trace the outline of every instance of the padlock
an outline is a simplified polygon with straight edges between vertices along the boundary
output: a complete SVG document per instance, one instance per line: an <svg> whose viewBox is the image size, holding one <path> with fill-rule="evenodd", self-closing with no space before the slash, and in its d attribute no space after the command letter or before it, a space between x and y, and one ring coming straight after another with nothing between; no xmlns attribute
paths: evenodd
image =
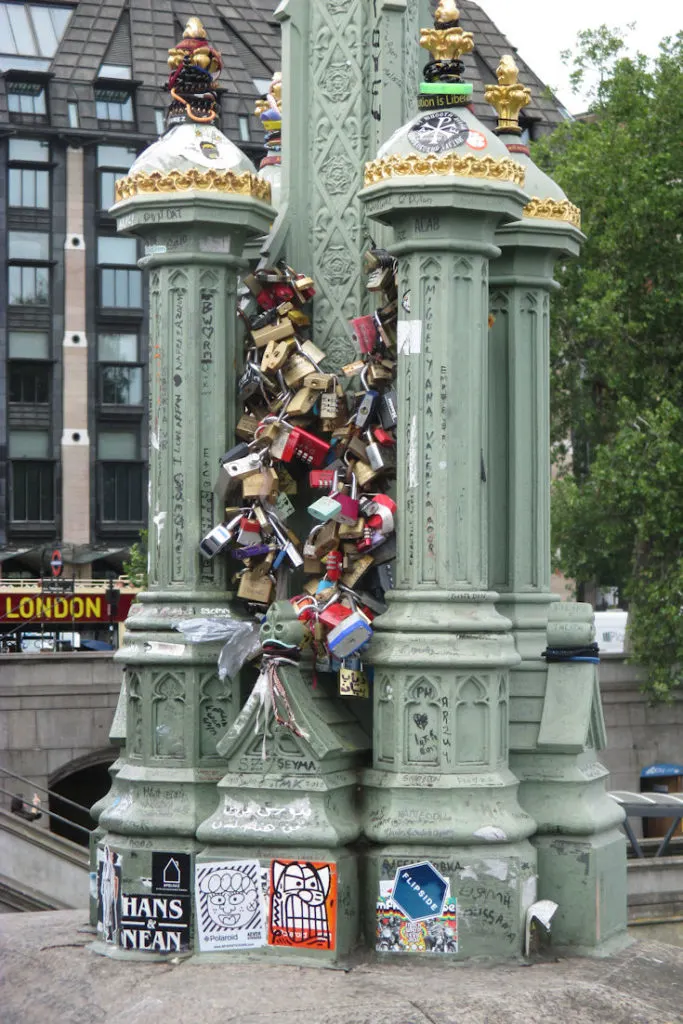
<svg viewBox="0 0 683 1024"><path fill-rule="evenodd" d="M261 557L267 555L271 551L271 546L267 544L252 544L254 545L231 549L231 556L237 559L244 560Z"/></svg>
<svg viewBox="0 0 683 1024"><path fill-rule="evenodd" d="M392 532L395 528L395 517L397 510L397 503L387 494L376 494L370 502L364 503L363 512L366 517L367 525L373 529L379 530L386 535Z"/></svg>
<svg viewBox="0 0 683 1024"><path fill-rule="evenodd" d="M365 524L365 519L360 515L355 524L341 524L339 528L339 537L340 541L358 541L363 535Z"/></svg>
<svg viewBox="0 0 683 1024"><path fill-rule="evenodd" d="M287 386L291 388L295 388L303 382L304 384L309 376L312 376L311 372L313 368L311 362L304 356L297 352L293 352L289 357L283 368L283 377Z"/></svg>
<svg viewBox="0 0 683 1024"><path fill-rule="evenodd" d="M370 695L370 689L368 677L362 669L362 664L359 658L352 656L344 660L339 671L339 695L367 699Z"/></svg>
<svg viewBox="0 0 683 1024"><path fill-rule="evenodd" d="M364 370L366 365L364 360L356 360L343 366L341 370L345 377L350 378L360 375Z"/></svg>
<svg viewBox="0 0 683 1024"><path fill-rule="evenodd" d="M349 606L333 600L332 602L328 602L319 615L319 620L330 630L334 628L341 622L353 614L353 610Z"/></svg>
<svg viewBox="0 0 683 1024"><path fill-rule="evenodd" d="M257 452L249 452L249 454L243 457L223 463L221 470L225 472L231 481L236 481L241 480L259 470L261 463L261 454Z"/></svg>
<svg viewBox="0 0 683 1024"><path fill-rule="evenodd" d="M376 566L378 566L395 561L397 550L396 534L392 533L389 537L384 537L382 543L373 549L373 556Z"/></svg>
<svg viewBox="0 0 683 1024"><path fill-rule="evenodd" d="M331 520L323 524L314 538L312 538L312 543L317 557L321 558L338 545L338 531L339 527L336 521Z"/></svg>
<svg viewBox="0 0 683 1024"><path fill-rule="evenodd" d="M290 462L294 458L313 468L321 468L330 449L330 445L319 437L300 428L294 428L287 439L281 457L284 462Z"/></svg>
<svg viewBox="0 0 683 1024"><path fill-rule="evenodd" d="M291 351L294 346L294 338L288 338L280 341L273 341L269 342L264 352L261 364L261 369L263 373L273 373L282 368L287 360Z"/></svg>
<svg viewBox="0 0 683 1024"><path fill-rule="evenodd" d="M300 303L304 304L314 297L315 293L313 279L306 275L302 274L298 274L290 278L290 283Z"/></svg>
<svg viewBox="0 0 683 1024"><path fill-rule="evenodd" d="M380 590L384 592L392 590L394 585L394 575L393 568L391 563L375 565L377 584Z"/></svg>
<svg viewBox="0 0 683 1024"><path fill-rule="evenodd" d="M324 523L336 518L339 514L341 510L341 506L335 495L324 495L308 506L308 513L319 522Z"/></svg>
<svg viewBox="0 0 683 1024"><path fill-rule="evenodd" d="M327 391L337 381L333 374L319 373L315 372L311 374L310 369L303 381L303 386L312 388L318 391Z"/></svg>
<svg viewBox="0 0 683 1024"><path fill-rule="evenodd" d="M354 465L354 471L357 477L358 484L363 490L380 474L381 470L375 469L368 464L363 462L356 462Z"/></svg>
<svg viewBox="0 0 683 1024"><path fill-rule="evenodd" d="M378 413L380 422L382 427L388 430L396 427L398 420L397 403L396 390L390 389L381 395L378 405Z"/></svg>
<svg viewBox="0 0 683 1024"><path fill-rule="evenodd" d="M279 518L283 521L285 521L291 517L296 511L294 505L285 492L284 493L280 487L280 493L278 494L274 504ZM278 480L281 486L281 479L279 471L278 474Z"/></svg>
<svg viewBox="0 0 683 1024"><path fill-rule="evenodd" d="M221 464L223 464L247 457L251 451L250 445L243 441L234 446L221 456L219 460Z"/></svg>
<svg viewBox="0 0 683 1024"><path fill-rule="evenodd" d="M310 388L302 387L294 396L290 402L287 409L287 416L306 415L313 408L319 397L318 392Z"/></svg>
<svg viewBox="0 0 683 1024"><path fill-rule="evenodd" d="M351 474L350 491L349 495L345 494L343 490L331 495L340 506L339 510L334 517L338 523L351 525L357 522L360 514L360 509L357 494L357 481L355 475Z"/></svg>
<svg viewBox="0 0 683 1024"><path fill-rule="evenodd" d="M295 543L291 538L296 536L286 531L279 523L274 515L268 515L280 548L280 554L276 555L274 567L279 568L284 558L288 560L294 568L300 568L303 564L303 558Z"/></svg>
<svg viewBox="0 0 683 1024"><path fill-rule="evenodd" d="M368 462L366 445L362 439L356 435L349 439L346 448L346 455L353 457L355 459L361 459Z"/></svg>
<svg viewBox="0 0 683 1024"><path fill-rule="evenodd" d="M274 594L275 580L271 574L260 575L250 568L241 575L237 593L237 597L252 603L267 605L271 603Z"/></svg>
<svg viewBox="0 0 683 1024"><path fill-rule="evenodd" d="M269 499L272 494L273 498L277 493L278 483L277 472L271 467L252 473L242 479L242 495L244 499L259 498Z"/></svg>
<svg viewBox="0 0 683 1024"><path fill-rule="evenodd" d="M246 367L238 379L237 386L238 394L241 401L246 401L259 391L261 386L261 377L257 366L252 363L247 363Z"/></svg>
<svg viewBox="0 0 683 1024"><path fill-rule="evenodd" d="M337 581L341 578L343 558L341 552L335 549L329 552L325 557L324 561L326 573L326 577L333 582Z"/></svg>
<svg viewBox="0 0 683 1024"><path fill-rule="evenodd" d="M239 522L239 530L236 539L236 543L240 545L254 545L261 537L261 529L257 520L244 515Z"/></svg>
<svg viewBox="0 0 683 1024"><path fill-rule="evenodd" d="M295 329L294 325L288 316L271 325L265 326L256 330L252 330L251 334L254 344L258 348L263 348L272 343L276 343L293 337L295 333Z"/></svg>
<svg viewBox="0 0 683 1024"><path fill-rule="evenodd" d="M227 524L219 524L210 531L201 541L199 545L199 549L201 553L205 558L210 559L223 550L230 543L233 538L233 533Z"/></svg>
<svg viewBox="0 0 683 1024"><path fill-rule="evenodd" d="M278 463L276 467L278 478L280 494L287 495L296 495L298 491L298 486L297 482L282 463Z"/></svg>
<svg viewBox="0 0 683 1024"><path fill-rule="evenodd" d="M327 636L327 645L331 654L338 658L344 658L361 648L372 636L372 629L362 612L356 610L342 620Z"/></svg>
<svg viewBox="0 0 683 1024"><path fill-rule="evenodd" d="M309 473L309 485L312 489L319 490L331 490L335 483L335 471L331 469L326 469L322 470L311 470Z"/></svg>
<svg viewBox="0 0 683 1024"><path fill-rule="evenodd" d="M269 447L269 453L272 459L282 460L284 451L289 439L292 429L290 424L279 422L279 423L271 425L277 429L277 432Z"/></svg>
<svg viewBox="0 0 683 1024"><path fill-rule="evenodd" d="M361 353L371 353L374 349L377 343L378 337L377 323L374 315L367 315L351 319L350 324L354 335L358 343L359 347Z"/></svg>
<svg viewBox="0 0 683 1024"><path fill-rule="evenodd" d="M368 365L367 382L372 387L379 383L383 383L387 381L392 381L394 377L392 370L384 366L380 363L372 363Z"/></svg>
<svg viewBox="0 0 683 1024"><path fill-rule="evenodd" d="M359 429L364 430L367 428L371 419L376 405L379 398L379 392L372 390L366 390L362 395L360 403L356 411L354 419L355 424Z"/></svg>
<svg viewBox="0 0 683 1024"><path fill-rule="evenodd" d="M336 420L340 412L341 401L337 391L337 380L333 378L328 388L321 397L320 414L321 420Z"/></svg>
<svg viewBox="0 0 683 1024"><path fill-rule="evenodd" d="M345 587L352 588L374 564L374 558L370 555L364 555L359 558L343 573L341 581Z"/></svg>
<svg viewBox="0 0 683 1024"><path fill-rule="evenodd" d="M248 442L253 440L255 432L259 422L258 418L252 415L244 414L238 420L235 430L236 436L243 440Z"/></svg>
<svg viewBox="0 0 683 1024"><path fill-rule="evenodd" d="M310 360L311 364L319 371L319 364L323 362L326 358L326 353L309 340L306 340L298 346L298 351Z"/></svg>
<svg viewBox="0 0 683 1024"><path fill-rule="evenodd" d="M365 460L373 469L380 470L384 469L386 465L384 455L378 443L374 441L370 430L368 429L366 436L368 440L366 448Z"/></svg>
<svg viewBox="0 0 683 1024"><path fill-rule="evenodd" d="M383 446L392 446L396 444L394 435L382 427L374 427L372 430L372 434L374 441Z"/></svg>
<svg viewBox="0 0 683 1024"><path fill-rule="evenodd" d="M363 536L357 541L356 546L357 550L362 553L369 551L372 547L372 542L373 532L371 528L365 525L363 532Z"/></svg>

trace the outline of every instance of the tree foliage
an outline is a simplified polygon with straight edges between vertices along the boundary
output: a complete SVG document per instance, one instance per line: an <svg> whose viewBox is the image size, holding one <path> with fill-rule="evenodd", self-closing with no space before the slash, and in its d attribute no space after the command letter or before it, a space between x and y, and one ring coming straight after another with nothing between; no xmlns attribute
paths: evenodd
<svg viewBox="0 0 683 1024"><path fill-rule="evenodd" d="M683 678L683 488L683 33L662 42L657 60L650 62L643 56L625 57L622 39L605 28L580 34L572 78L578 87L591 75L598 80L587 118L566 123L535 147L534 156L581 209L586 240L579 260L557 268L563 288L554 301L551 349L553 439L561 470L553 492L553 535L558 567L578 582L617 587L629 605L633 659L646 666L652 695L665 698Z"/></svg>
<svg viewBox="0 0 683 1024"><path fill-rule="evenodd" d="M148 531L143 529L140 533L140 539L131 546L129 559L123 563L123 569L125 574L133 585L143 589L146 588L148 580L147 571L148 559L147 555L148 547Z"/></svg>

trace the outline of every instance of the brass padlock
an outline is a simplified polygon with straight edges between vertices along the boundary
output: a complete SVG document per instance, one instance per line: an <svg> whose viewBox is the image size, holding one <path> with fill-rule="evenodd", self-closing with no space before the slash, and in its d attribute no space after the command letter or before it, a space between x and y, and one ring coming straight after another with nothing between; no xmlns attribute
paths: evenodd
<svg viewBox="0 0 683 1024"><path fill-rule="evenodd" d="M320 349L310 340L305 340L301 346L301 352L315 363L320 364L326 359L326 353Z"/></svg>
<svg viewBox="0 0 683 1024"><path fill-rule="evenodd" d="M346 452L354 458L367 461L367 447L360 437L356 435L350 438L346 447Z"/></svg>
<svg viewBox="0 0 683 1024"><path fill-rule="evenodd" d="M311 323L310 319L303 311L296 309L292 309L288 314L289 319L293 322L296 327L301 329L309 327Z"/></svg>
<svg viewBox="0 0 683 1024"><path fill-rule="evenodd" d="M298 493L298 486L297 482L284 465L279 464L276 468L279 486L279 494L294 495Z"/></svg>
<svg viewBox="0 0 683 1024"><path fill-rule="evenodd" d="M309 372L304 378L303 385L314 389L318 391L327 391L329 387L333 384L335 380L334 375L316 372L312 373ZM284 380L287 381L286 375ZM310 369L310 362L309 365L309 371Z"/></svg>
<svg viewBox="0 0 683 1024"><path fill-rule="evenodd" d="M303 387L294 395L287 408L287 416L306 415L313 407L318 399L318 392L310 388Z"/></svg>
<svg viewBox="0 0 683 1024"><path fill-rule="evenodd" d="M393 380L393 371L379 363L372 363L368 366L367 381L370 386L372 386L383 381L389 381Z"/></svg>
<svg viewBox="0 0 683 1024"><path fill-rule="evenodd" d="M321 558L326 554L337 546L338 530L339 525L335 520L331 520L323 525L312 542L317 556Z"/></svg>
<svg viewBox="0 0 683 1024"><path fill-rule="evenodd" d="M371 567L374 563L374 558L370 555L365 555L356 560L342 576L341 582L347 587L352 588Z"/></svg>
<svg viewBox="0 0 683 1024"><path fill-rule="evenodd" d="M274 578L270 575L257 575L254 570L249 569L241 575L237 592L237 597L253 603L268 605L273 599L275 584Z"/></svg>
<svg viewBox="0 0 683 1024"><path fill-rule="evenodd" d="M295 333L295 328L288 316L275 324L258 329L251 332L254 345L258 348L263 348L267 346L271 343L275 343L293 337Z"/></svg>
<svg viewBox="0 0 683 1024"><path fill-rule="evenodd" d="M253 440L256 429L258 425L259 421L256 416L245 414L240 417L237 423L235 430L236 436L242 440L249 441Z"/></svg>
<svg viewBox="0 0 683 1024"><path fill-rule="evenodd" d="M363 533L365 525L365 520L363 517L359 517L358 521L354 524L341 524L339 530L339 540L344 541L357 540L363 537Z"/></svg>
<svg viewBox="0 0 683 1024"><path fill-rule="evenodd" d="M366 367L364 360L356 360L351 363L347 364L341 368L341 371L345 377L350 378L360 375Z"/></svg>
<svg viewBox="0 0 683 1024"><path fill-rule="evenodd" d="M315 575L320 576L321 570L321 560L314 555L306 555L304 551L303 572L307 575Z"/></svg>
<svg viewBox="0 0 683 1024"><path fill-rule="evenodd" d="M311 375L312 365L306 357L295 351L288 359L283 368L283 377L287 387L293 388L305 381L306 377Z"/></svg>
<svg viewBox="0 0 683 1024"><path fill-rule="evenodd" d="M364 488L376 478L384 469L376 469L364 462L358 462L353 465L353 470L356 476L359 487Z"/></svg>
<svg viewBox="0 0 683 1024"><path fill-rule="evenodd" d="M265 373L273 373L283 367L294 345L294 338L287 338L283 340L269 342L264 352L261 364L261 370Z"/></svg>
<svg viewBox="0 0 683 1024"><path fill-rule="evenodd" d="M278 478L275 469L268 467L246 476L242 480L242 493L243 499L249 499L258 498L267 500L278 493Z"/></svg>

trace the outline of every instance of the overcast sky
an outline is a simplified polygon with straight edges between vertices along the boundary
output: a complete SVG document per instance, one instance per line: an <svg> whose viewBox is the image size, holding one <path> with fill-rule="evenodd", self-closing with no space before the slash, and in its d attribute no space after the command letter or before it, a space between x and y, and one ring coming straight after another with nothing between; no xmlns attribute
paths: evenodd
<svg viewBox="0 0 683 1024"><path fill-rule="evenodd" d="M633 48L652 56L656 54L660 40L683 29L683 0L575 0L560 2L556 0L479 0L477 1L541 79L555 90L558 97L572 114L579 112L587 106L586 97L572 94L567 71L560 58L561 51L574 47L578 30L598 27L603 23L611 27L625 27L634 21L637 29L628 36Z"/></svg>

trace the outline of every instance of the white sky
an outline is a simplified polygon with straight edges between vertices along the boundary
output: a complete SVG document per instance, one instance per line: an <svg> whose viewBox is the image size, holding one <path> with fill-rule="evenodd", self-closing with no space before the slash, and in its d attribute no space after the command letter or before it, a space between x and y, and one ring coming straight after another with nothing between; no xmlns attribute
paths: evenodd
<svg viewBox="0 0 683 1024"><path fill-rule="evenodd" d="M562 0L478 0L480 5L542 81L549 85L571 113L578 113L587 107L586 97L572 94L567 71L560 58L561 50L574 49L578 31L606 24L610 28L625 28L632 22L636 22L636 30L627 36L632 48L654 57L660 40L683 29L683 0Z"/></svg>

